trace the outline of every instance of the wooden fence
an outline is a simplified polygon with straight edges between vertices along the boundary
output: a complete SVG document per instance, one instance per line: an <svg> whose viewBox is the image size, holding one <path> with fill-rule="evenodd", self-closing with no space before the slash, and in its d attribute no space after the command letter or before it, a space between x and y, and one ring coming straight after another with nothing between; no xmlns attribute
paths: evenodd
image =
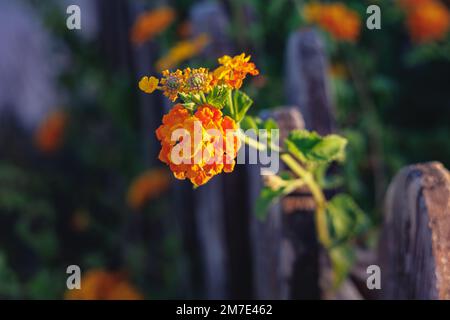
<svg viewBox="0 0 450 320"><path fill-rule="evenodd" d="M179 222L182 241L190 261L187 277L193 280L185 284L186 294L202 292L202 298L308 299L331 298L351 299L370 298L402 299L407 298L450 299L450 179L448 171L437 162L408 166L400 171L389 186L385 204L385 222L382 229L378 254L371 252L358 255L369 258L360 259L348 280L334 297L324 296L320 284L325 281L328 270L317 241L314 224L314 204L307 190L300 190L284 199L271 209L266 220L262 222L254 218L253 205L262 184L258 166L237 166L234 173L221 175L194 192L188 186L179 184L173 191L173 210ZM289 130L303 127L324 134L335 131L333 104L330 98L327 61L322 41L314 30L301 30L289 35L286 51L286 98L290 107L279 107L271 113L280 126L282 136ZM218 2L202 2L192 8L190 15L196 35L203 32L213 33L213 42L204 54L213 60L222 54L234 54L233 42L227 37L229 24L226 11ZM158 50L155 44L150 44L139 49L119 52L116 60L134 70L144 69L149 73ZM160 116L161 102L153 97L140 97L144 136L154 129ZM102 11L105 23L123 27L130 26L122 19L117 19L119 10L124 10L125 2L114 0ZM366 269L371 264L381 265L382 289L372 293L365 287ZM145 144L144 156L148 164L154 163L158 146ZM104 36L104 43L108 48L125 45L121 38ZM133 17L139 9L134 7L127 9Z"/></svg>

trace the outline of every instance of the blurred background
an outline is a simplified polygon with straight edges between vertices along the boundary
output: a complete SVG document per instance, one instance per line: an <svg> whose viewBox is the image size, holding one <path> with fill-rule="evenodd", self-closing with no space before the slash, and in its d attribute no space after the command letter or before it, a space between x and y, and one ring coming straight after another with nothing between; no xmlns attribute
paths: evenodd
<svg viewBox="0 0 450 320"><path fill-rule="evenodd" d="M349 140L347 160L343 166L342 188L352 195L370 219L371 225L360 246L374 250L382 217L383 199L388 183L403 165L435 160L450 168L450 80L449 1L437 0L318 1L284 0L271 1L119 0L0 0L0 299L142 299L195 298L256 298L254 289L260 279L253 275L255 261L250 240L251 203L244 191L250 184L244 166L238 166L234 172L194 191L188 181L177 181L158 159L159 145L154 133L170 105L160 94L146 95L138 89L139 78L146 75L160 76L162 70L196 66L214 68L222 54L251 54L261 75L247 81L245 90L255 101L251 114L290 104L286 70L293 67L287 57L287 41L298 31L314 29L322 40L337 131ZM82 271L82 290L67 291L66 267L78 264ZM366 7L376 3L381 9L381 30L369 30L366 26ZM81 30L68 30L66 7L75 3L81 10ZM218 192L225 196L213 205L203 202ZM223 221L214 220L215 211L223 213ZM206 221L197 213L206 211Z"/></svg>

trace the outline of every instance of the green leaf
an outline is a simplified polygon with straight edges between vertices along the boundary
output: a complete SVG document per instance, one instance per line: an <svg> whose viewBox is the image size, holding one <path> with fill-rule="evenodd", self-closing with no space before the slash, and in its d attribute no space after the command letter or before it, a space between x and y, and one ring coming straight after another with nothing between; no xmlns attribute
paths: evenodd
<svg viewBox="0 0 450 320"><path fill-rule="evenodd" d="M315 132L310 132L306 130L293 130L285 141L285 148L301 161L306 163L311 162L321 162L342 161L345 156L345 148L348 141L344 138L334 134L323 137Z"/></svg>
<svg viewBox="0 0 450 320"><path fill-rule="evenodd" d="M340 286L340 285L347 276L348 275L355 260L355 257L351 245L341 245L336 247L331 248L329 252L330 257L333 271L333 287L336 288Z"/></svg>
<svg viewBox="0 0 450 320"><path fill-rule="evenodd" d="M258 117L254 117L246 115L240 122L240 126L244 131L249 129L253 129L257 133L258 133L258 129L264 129L268 131L269 134L271 129L278 129L278 125L274 119L270 118L265 121Z"/></svg>
<svg viewBox="0 0 450 320"><path fill-rule="evenodd" d="M228 89L224 86L215 86L211 91L206 97L206 99L207 103L219 109L221 109L225 106L229 89Z"/></svg>
<svg viewBox="0 0 450 320"><path fill-rule="evenodd" d="M227 89L226 99L225 102L223 110L223 114L229 116L233 119L235 119L235 111L233 99L233 92L231 89Z"/></svg>
<svg viewBox="0 0 450 320"><path fill-rule="evenodd" d="M234 105L236 118L234 119L238 122L240 122L245 116L247 112L253 103L253 100L240 90L236 90L233 97L233 103Z"/></svg>
<svg viewBox="0 0 450 320"><path fill-rule="evenodd" d="M265 129L269 132L271 132L269 131L273 129L277 129L279 128L278 125L274 119L271 118L267 119L264 123L264 129Z"/></svg>
<svg viewBox="0 0 450 320"><path fill-rule="evenodd" d="M255 214L258 219L263 220L266 218L268 211L269 207L277 202L279 198L290 193L295 186L292 182L293 182L292 177L288 172L281 172L279 176L272 176L272 179L277 179L277 184L281 184L283 185L274 190L273 188L266 186L262 189L259 197L256 201L255 208Z"/></svg>
<svg viewBox="0 0 450 320"><path fill-rule="evenodd" d="M29 281L26 285L27 298L32 299L45 299L43 300L57 299L61 298L61 294L65 289L65 281L64 277L61 273L46 269L37 272Z"/></svg>
<svg viewBox="0 0 450 320"><path fill-rule="evenodd" d="M196 105L197 106L198 106L202 104L200 96L198 94L186 93L180 93L178 94L183 103L183 104L186 108L190 110L194 110Z"/></svg>
<svg viewBox="0 0 450 320"><path fill-rule="evenodd" d="M318 184L322 189L335 189L341 187L344 183L344 178L340 175L327 175L327 171L329 167L329 163L316 163L315 165L310 168L313 174L314 178Z"/></svg>
<svg viewBox="0 0 450 320"><path fill-rule="evenodd" d="M334 244L346 241L359 234L366 229L368 222L367 216L365 214L348 194L339 194L332 198L327 204L327 212L330 229Z"/></svg>
<svg viewBox="0 0 450 320"><path fill-rule="evenodd" d="M261 191L260 195L256 202L255 207L255 213L256 217L260 220L264 220L267 217L268 211L271 205L275 204L277 202L278 198L282 196L285 188L281 188L275 191L268 187L264 187Z"/></svg>
<svg viewBox="0 0 450 320"><path fill-rule="evenodd" d="M255 130L256 133L258 129L258 124L255 118L247 115L247 116L244 117L240 123L240 125L241 129L245 131L250 129Z"/></svg>
<svg viewBox="0 0 450 320"><path fill-rule="evenodd" d="M253 103L253 100L240 90L236 90L234 91L230 89L226 89L226 98L224 102L224 106L223 111L224 114L229 116L237 122L239 122L245 118L247 112Z"/></svg>

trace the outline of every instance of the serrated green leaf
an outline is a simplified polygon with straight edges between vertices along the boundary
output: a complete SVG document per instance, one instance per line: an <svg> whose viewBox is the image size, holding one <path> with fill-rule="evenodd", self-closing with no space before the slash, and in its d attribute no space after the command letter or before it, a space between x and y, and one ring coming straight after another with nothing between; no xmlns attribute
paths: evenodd
<svg viewBox="0 0 450 320"><path fill-rule="evenodd" d="M206 97L206 99L207 103L219 109L221 109L225 106L227 98L228 92L229 91L226 91L231 89L227 89L225 86L215 86L211 91Z"/></svg>
<svg viewBox="0 0 450 320"><path fill-rule="evenodd" d="M238 123L239 122L244 118L248 110L251 106L253 104L253 100L240 90L236 90L233 96L233 103L235 111L235 119Z"/></svg>
<svg viewBox="0 0 450 320"><path fill-rule="evenodd" d="M348 141L344 138L333 134L322 137L315 132L310 132L306 130L293 130L285 141L285 148L301 161L306 163L309 162L329 162L337 160L340 161L344 159L345 155L345 148Z"/></svg>
<svg viewBox="0 0 450 320"><path fill-rule="evenodd" d="M224 103L223 113L233 118L236 122L240 122L245 116L248 110L251 106L253 104L253 100L240 90L236 90L232 91L233 90L228 89L226 99Z"/></svg>
<svg viewBox="0 0 450 320"><path fill-rule="evenodd" d="M331 233L334 243L340 243L349 239L361 233L367 227L368 220L365 214L348 194L339 194L332 198L327 204L327 214Z"/></svg>

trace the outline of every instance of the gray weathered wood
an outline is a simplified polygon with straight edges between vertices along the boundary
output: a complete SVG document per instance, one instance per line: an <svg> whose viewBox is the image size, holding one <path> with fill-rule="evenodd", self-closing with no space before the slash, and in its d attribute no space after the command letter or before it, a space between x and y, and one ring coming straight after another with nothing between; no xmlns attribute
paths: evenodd
<svg viewBox="0 0 450 320"><path fill-rule="evenodd" d="M306 190L301 189L282 199L280 203L273 206L269 211L266 220L260 221L252 214L251 221L251 230L254 283L254 294L257 299L320 299L319 280L319 248L316 237L314 219L314 203ZM296 107L275 109L270 115L277 121L280 128L280 141L287 135L290 130L303 128L304 124L302 116ZM250 192L250 202L254 204L260 192L262 185L259 166L249 166Z"/></svg>
<svg viewBox="0 0 450 320"><path fill-rule="evenodd" d="M310 130L314 130L322 134L327 134L333 131L335 127L334 118L334 108L331 99L327 74L328 65L323 42L317 33L314 29L303 29L290 35L287 45L285 67L286 65L286 94L288 103L299 107L305 121L306 129Z"/></svg>
<svg viewBox="0 0 450 320"><path fill-rule="evenodd" d="M230 21L223 7L220 2L200 1L193 6L190 11L190 19L191 19L193 35L196 36L207 33L210 37L210 44L205 49L202 56L215 60L223 55L227 54L230 55L233 47L229 35Z"/></svg>
<svg viewBox="0 0 450 320"><path fill-rule="evenodd" d="M201 259L203 266L203 271L205 295L209 299L223 299L228 297L228 290L227 286L228 276L228 266L225 233L224 205L222 196L224 191L221 179L214 178L205 185L196 190L195 195L195 215L197 226L199 245L199 249L201 253Z"/></svg>
<svg viewBox="0 0 450 320"><path fill-rule="evenodd" d="M381 298L386 299L450 299L450 174L439 162L428 163L408 166L399 172L389 187L385 204L385 218L379 250L382 278Z"/></svg>

